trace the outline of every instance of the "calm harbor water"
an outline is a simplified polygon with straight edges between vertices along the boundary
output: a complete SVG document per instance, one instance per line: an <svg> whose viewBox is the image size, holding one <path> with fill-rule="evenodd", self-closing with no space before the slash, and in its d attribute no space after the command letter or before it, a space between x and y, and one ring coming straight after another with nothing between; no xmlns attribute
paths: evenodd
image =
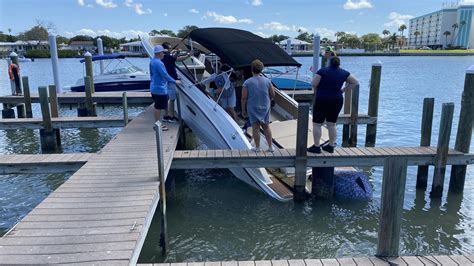
<svg viewBox="0 0 474 266"><path fill-rule="evenodd" d="M158 245L159 233L159 222L154 222L147 238L140 260L144 262L165 260L169 262L228 260L318 258L373 255L376 249L381 188L382 168L364 169L369 175L374 191L374 198L368 202L310 201L301 204L276 202L239 181L227 170L196 170L172 171L169 175L175 179L175 190L168 204L169 256L165 259L161 257ZM424 97L435 97L435 109L433 145L436 144L442 102L454 102L456 106L451 145L455 138L465 71L474 61L474 57L342 57L342 66L358 77L361 83L360 110L367 111L367 98L371 64L378 59L383 63L377 146L413 146L419 144L422 103ZM451 195L446 193L449 177L446 181L444 197L440 200L430 200L428 193L415 191L416 167L409 167L408 171L401 234L401 253L409 255L474 253L474 247L474 184L474 169L471 165L468 170L464 195ZM64 182L70 175L0 175L0 236L7 231L52 191ZM63 152L97 152L121 129L98 129L94 130L63 130ZM31 130L0 131L0 154L26 153L40 153L39 133ZM36 60L34 63L22 63L22 75L29 75L32 91L39 86L53 84L50 60ZM64 85L74 84L84 73L77 59L60 59L61 81ZM9 83L6 72L2 71L0 77L0 94L9 94ZM303 65L301 73L308 72L312 58L297 58ZM131 58L134 64L146 69L149 60L140 58ZM99 114L108 115L121 112L120 107L107 107ZM61 107L61 115L75 115L75 110ZM365 132L364 127L360 127L359 143L363 145ZM129 111L137 115L144 107L134 107ZM197 140L192 147L206 148ZM0 64L6 69L6 62L0 59ZM39 116L39 107L35 106L35 114Z"/></svg>

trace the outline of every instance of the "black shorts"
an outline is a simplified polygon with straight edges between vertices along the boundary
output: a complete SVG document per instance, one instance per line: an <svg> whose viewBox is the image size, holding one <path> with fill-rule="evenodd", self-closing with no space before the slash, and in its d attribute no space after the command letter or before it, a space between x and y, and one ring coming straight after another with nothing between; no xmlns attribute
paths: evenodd
<svg viewBox="0 0 474 266"><path fill-rule="evenodd" d="M335 123L342 108L343 104L343 97L331 98L320 97L316 97L315 103L313 107L313 123L324 123L324 121L331 122Z"/></svg>
<svg viewBox="0 0 474 266"><path fill-rule="evenodd" d="M168 95L161 95L151 94L154 102L154 108L157 109L165 110L167 109L168 101Z"/></svg>

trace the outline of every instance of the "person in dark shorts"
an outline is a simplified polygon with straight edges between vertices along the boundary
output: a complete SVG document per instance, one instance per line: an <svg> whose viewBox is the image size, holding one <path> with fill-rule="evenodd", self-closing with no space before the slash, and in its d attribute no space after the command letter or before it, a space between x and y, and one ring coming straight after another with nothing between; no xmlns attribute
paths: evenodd
<svg viewBox="0 0 474 266"><path fill-rule="evenodd" d="M155 112L154 113L155 117L155 121L161 120L161 110L166 110L168 102L168 83L171 83L179 85L181 82L172 78L167 72L165 66L161 60L164 56L166 51L161 45L154 46L154 57L150 61L150 90L154 103ZM166 126L162 125L162 130L169 130Z"/></svg>
<svg viewBox="0 0 474 266"><path fill-rule="evenodd" d="M343 105L343 93L348 90L352 89L359 84L357 79L347 71L341 68L340 67L340 61L339 57L333 57L330 61L330 65L319 70L314 77L311 83L313 88L316 92L316 97L313 108L313 131L314 145L308 148L308 152L315 153L321 153L321 148L325 151L332 153L334 152L335 143L337 135L336 126L336 122ZM322 126L325 121L326 123L329 135L329 142L326 146L320 147L320 141L322 133ZM347 84L342 88L344 83Z"/></svg>

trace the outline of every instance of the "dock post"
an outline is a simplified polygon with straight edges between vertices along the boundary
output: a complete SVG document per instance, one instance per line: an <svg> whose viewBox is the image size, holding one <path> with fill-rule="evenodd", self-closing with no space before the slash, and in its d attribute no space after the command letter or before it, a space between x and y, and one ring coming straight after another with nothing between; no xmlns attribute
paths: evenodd
<svg viewBox="0 0 474 266"><path fill-rule="evenodd" d="M386 257L399 255L400 224L402 215L405 189L406 183L407 161L406 159L401 157L399 158L390 157L385 159L383 171L383 178L381 200L381 208L380 212L379 225L377 249L376 255Z"/></svg>
<svg viewBox="0 0 474 266"><path fill-rule="evenodd" d="M162 253L164 256L167 252L167 229L166 206L166 195L164 165L163 150L162 133L161 122L157 121L154 126L154 129L156 133L157 160L158 166L159 188L159 192L160 198L159 203L161 215L161 227L160 244L162 248Z"/></svg>
<svg viewBox="0 0 474 266"><path fill-rule="evenodd" d="M351 110L351 121L350 130L349 147L357 147L358 127L358 122L359 102L359 85L355 86L352 93Z"/></svg>
<svg viewBox="0 0 474 266"><path fill-rule="evenodd" d="M315 198L326 199L332 199L334 195L335 176L334 175L334 167L312 167L312 188L311 193Z"/></svg>
<svg viewBox="0 0 474 266"><path fill-rule="evenodd" d="M430 146L431 144L432 125L433 121L434 104L435 98L424 98L423 104L423 108L421 130L421 135L420 146ZM419 189L426 189L427 185L428 174L429 166L422 165L424 166L418 166L416 188Z"/></svg>
<svg viewBox="0 0 474 266"><path fill-rule="evenodd" d="M2 119L6 119L15 118L15 114L14 109L10 108L11 107L7 104L3 104L2 115Z"/></svg>
<svg viewBox="0 0 474 266"><path fill-rule="evenodd" d="M372 64L370 84L369 100L368 107L368 115L372 117L378 117L379 94L380 90L381 76L382 66L381 62L377 62ZM366 134L365 147L375 147L376 139L377 123L373 124L368 124L367 127Z"/></svg>
<svg viewBox="0 0 474 266"><path fill-rule="evenodd" d="M92 57L91 53L87 52L84 55L85 62L85 66L86 76L89 76L91 80L92 86L91 92L94 93L95 93L95 89L93 77L93 72Z"/></svg>
<svg viewBox="0 0 474 266"><path fill-rule="evenodd" d="M128 116L128 107L127 92L123 92L122 95L123 114L124 118L124 126L126 126L127 125L129 121Z"/></svg>
<svg viewBox="0 0 474 266"><path fill-rule="evenodd" d="M104 55L103 46L103 42L101 38L99 38L101 37L97 38L97 42L98 54L100 55ZM104 63L102 60L99 62L100 68L100 74L103 74L104 72Z"/></svg>
<svg viewBox="0 0 474 266"><path fill-rule="evenodd" d="M51 117L50 109L48 101L48 92L46 86L42 86L38 88L41 107L43 123L43 129L40 129L40 133L41 147L43 151L55 151L58 147L56 140L56 136L53 131Z"/></svg>
<svg viewBox="0 0 474 266"><path fill-rule="evenodd" d="M50 85L48 86L49 94L49 100L51 111L51 117L54 118L58 118L59 116L59 107L57 95L57 90L55 85ZM60 145L61 147L61 138L60 129L53 129L53 131L56 137L56 141L59 147Z"/></svg>
<svg viewBox="0 0 474 266"><path fill-rule="evenodd" d="M352 91L353 90L347 90L345 93L344 98L344 102L343 113L346 114L350 114L351 112ZM350 130L350 126L349 124L345 124L343 125L342 142L342 147L348 147L349 145Z"/></svg>
<svg viewBox="0 0 474 266"><path fill-rule="evenodd" d="M25 105L26 115L27 118L31 118L33 117L32 108L32 103L29 85L29 80L27 76L23 76L25 77L22 77L23 88L24 98Z"/></svg>
<svg viewBox="0 0 474 266"><path fill-rule="evenodd" d="M78 108L78 116L82 117L87 116L97 116L96 109L92 99L92 86L91 79L88 75L84 77L85 95L85 109L83 105Z"/></svg>
<svg viewBox="0 0 474 266"><path fill-rule="evenodd" d="M442 112L438 138L437 153L435 159L435 167L432 188L430 195L431 198L441 198L443 191L447 159L449 147L449 143L451 132L454 109L454 103L443 103L442 108Z"/></svg>
<svg viewBox="0 0 474 266"><path fill-rule="evenodd" d="M309 107L310 107L308 103L300 103L298 109L297 131L296 146L295 173L295 177L294 192L295 190L294 199L297 201L301 201L307 199L307 194L305 189L306 185L307 177L307 143L308 133L309 111Z"/></svg>
<svg viewBox="0 0 474 266"><path fill-rule="evenodd" d="M456 150L464 153L469 153L469 148L471 144L472 132L474 117L474 64L466 72L464 88L462 96L460 113L457 133L455 147ZM449 187L449 191L457 193L461 193L464 189L466 170L466 165L452 165Z"/></svg>

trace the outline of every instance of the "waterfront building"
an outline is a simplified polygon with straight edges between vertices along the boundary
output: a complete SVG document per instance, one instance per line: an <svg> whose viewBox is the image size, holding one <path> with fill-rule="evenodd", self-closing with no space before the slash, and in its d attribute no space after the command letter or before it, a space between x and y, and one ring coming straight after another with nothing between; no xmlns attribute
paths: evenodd
<svg viewBox="0 0 474 266"><path fill-rule="evenodd" d="M120 44L120 53L130 55L139 56L146 55L146 52L143 47L141 43L141 41L133 41L135 42L130 42L122 44ZM161 35L156 35L159 36Z"/></svg>
<svg viewBox="0 0 474 266"><path fill-rule="evenodd" d="M313 49L313 44L300 40L292 38L288 39L286 39L281 41L279 44L279 45L282 49L286 51L287 48L286 48L288 40L290 41L290 50L293 54L293 52L297 52L312 51Z"/></svg>
<svg viewBox="0 0 474 266"><path fill-rule="evenodd" d="M15 52L20 55L25 55L27 51L32 50L49 50L49 43L46 41L18 41L14 42L0 42L0 53L3 54L8 54L11 52Z"/></svg>
<svg viewBox="0 0 474 266"><path fill-rule="evenodd" d="M410 19L409 30L408 47L413 48L428 47L432 49L437 49L446 48L449 46L458 46L469 49L474 49L474 4L470 3L463 3L459 4L445 4L441 10L437 11ZM457 25L457 27L452 26Z"/></svg>

